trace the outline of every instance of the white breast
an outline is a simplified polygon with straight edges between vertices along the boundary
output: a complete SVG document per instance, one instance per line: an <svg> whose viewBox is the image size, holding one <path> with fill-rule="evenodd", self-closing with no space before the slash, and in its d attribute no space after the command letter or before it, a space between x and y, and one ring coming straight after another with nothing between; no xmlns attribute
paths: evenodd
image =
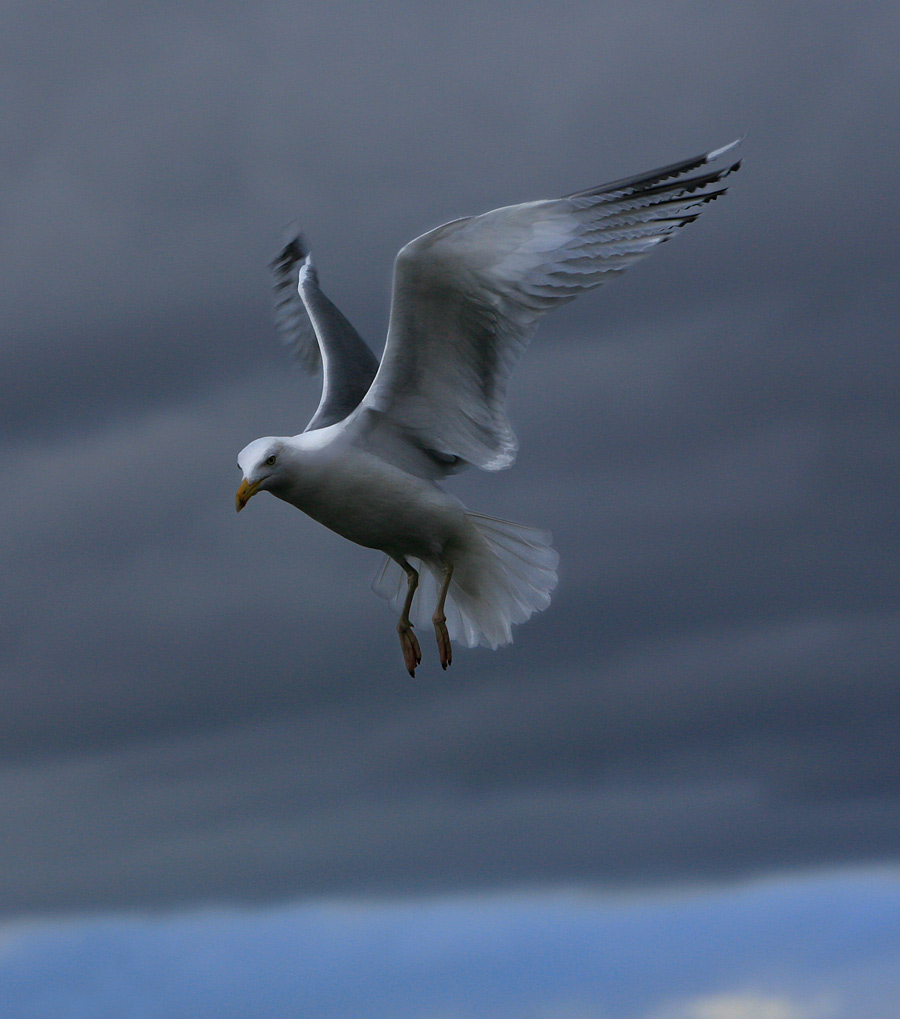
<svg viewBox="0 0 900 1019"><path fill-rule="evenodd" d="M448 544L461 540L466 530L465 510L460 502L430 481L415 477L364 451L335 443L301 444L292 457L291 470L293 482L289 489L278 495L333 531L358 544L382 550L389 554L432 559L440 555Z"/></svg>

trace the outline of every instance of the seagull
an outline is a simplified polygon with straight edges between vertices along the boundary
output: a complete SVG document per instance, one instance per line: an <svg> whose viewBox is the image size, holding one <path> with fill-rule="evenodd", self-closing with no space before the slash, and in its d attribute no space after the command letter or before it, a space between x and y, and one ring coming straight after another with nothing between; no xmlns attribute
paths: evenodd
<svg viewBox="0 0 900 1019"><path fill-rule="evenodd" d="M511 371L546 312L612 279L698 217L703 207L726 192L723 179L739 169L740 161L721 161L741 140L664 167L554 199L527 202L448 222L408 242L395 258L389 328L380 364L352 325L322 291L304 238L294 235L272 263L278 331L305 369L322 375L321 400L304 431L295 436L258 438L237 456L243 477L235 499L239 512L257 492L268 491L349 540L385 553L385 562L372 587L400 612L397 627L405 667L413 677L422 657L414 627L432 617L441 667L452 664L452 642L494 648L512 642L511 627L548 606L557 581L558 556L544 530L473 513L437 483L469 465L493 472L513 464L518 446L504 408Z"/></svg>

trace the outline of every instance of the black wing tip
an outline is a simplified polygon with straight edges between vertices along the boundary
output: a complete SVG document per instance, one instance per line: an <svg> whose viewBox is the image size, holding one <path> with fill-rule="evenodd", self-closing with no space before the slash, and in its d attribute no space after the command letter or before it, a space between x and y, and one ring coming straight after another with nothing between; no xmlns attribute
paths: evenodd
<svg viewBox="0 0 900 1019"><path fill-rule="evenodd" d="M695 192L702 192L702 189L716 184L740 168L741 162L740 159L733 164L701 174L684 177L678 180L658 184L652 187L645 188L632 197L643 199L670 194L678 194L689 195ZM702 193L697 195L698 200L705 197Z"/></svg>
<svg viewBox="0 0 900 1019"><path fill-rule="evenodd" d="M682 183L687 184L690 178L685 179L690 172L708 164L716 161L739 146L746 139L746 133L728 144L693 157L638 175L606 183L567 195L566 198L588 198L614 194L618 191L627 191L633 194L659 192L680 178ZM739 159L733 163L704 176L720 178L738 170L743 160Z"/></svg>
<svg viewBox="0 0 900 1019"><path fill-rule="evenodd" d="M295 265L309 256L310 252L309 246L303 233L299 231L295 223L284 232L286 240L278 253L270 263L270 268L276 272L285 272L289 270Z"/></svg>

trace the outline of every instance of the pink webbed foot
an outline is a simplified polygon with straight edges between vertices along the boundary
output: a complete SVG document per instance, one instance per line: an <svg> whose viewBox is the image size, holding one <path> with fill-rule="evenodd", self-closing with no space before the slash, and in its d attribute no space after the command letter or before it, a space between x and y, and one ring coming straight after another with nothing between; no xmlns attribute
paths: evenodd
<svg viewBox="0 0 900 1019"><path fill-rule="evenodd" d="M398 632L405 665L411 677L415 678L415 669L421 662L421 651L411 623L401 621L398 625Z"/></svg>
<svg viewBox="0 0 900 1019"><path fill-rule="evenodd" d="M452 648L450 639L446 624L446 619L443 614L437 615L433 616L433 622L435 630L441 665L445 671L452 662Z"/></svg>

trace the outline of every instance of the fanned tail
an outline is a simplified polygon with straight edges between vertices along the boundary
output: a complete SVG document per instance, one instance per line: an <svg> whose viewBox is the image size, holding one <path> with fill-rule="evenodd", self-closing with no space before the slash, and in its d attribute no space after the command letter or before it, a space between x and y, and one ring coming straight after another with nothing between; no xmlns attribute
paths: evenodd
<svg viewBox="0 0 900 1019"><path fill-rule="evenodd" d="M547 608L557 581L558 555L551 545L551 534L540 529L478 514L466 513L474 535L459 555L453 557L454 570L445 607L448 631L452 640L472 647L483 645L494 649L512 641L512 625L524 622L534 613ZM410 563L420 572L420 581L410 614L413 624L429 625L436 603L441 577L439 563L410 559ZM397 612L401 611L406 592L406 577L399 565L386 556L385 561L373 583L373 590L388 601Z"/></svg>

